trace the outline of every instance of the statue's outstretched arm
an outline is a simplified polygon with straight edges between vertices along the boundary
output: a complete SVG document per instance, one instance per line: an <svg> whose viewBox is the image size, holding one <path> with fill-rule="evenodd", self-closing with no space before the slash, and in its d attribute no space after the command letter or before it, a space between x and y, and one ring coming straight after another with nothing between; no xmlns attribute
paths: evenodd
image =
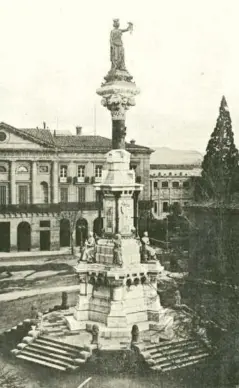
<svg viewBox="0 0 239 388"><path fill-rule="evenodd" d="M122 29L120 30L122 33L127 32L130 30L128 26L127 29Z"/></svg>

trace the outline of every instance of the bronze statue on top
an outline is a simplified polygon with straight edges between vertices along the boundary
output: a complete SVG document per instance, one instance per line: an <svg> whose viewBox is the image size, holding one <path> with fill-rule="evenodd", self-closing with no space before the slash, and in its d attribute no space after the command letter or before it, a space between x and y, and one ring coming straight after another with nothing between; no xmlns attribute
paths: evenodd
<svg viewBox="0 0 239 388"><path fill-rule="evenodd" d="M125 65L125 59L124 48L122 38L122 34L125 32L133 32L133 24L129 21L127 29L120 29L119 19L113 19L113 25L114 29L110 32L110 53L111 69L105 78L107 82L108 81L116 80L116 79L120 80L131 81L132 77L128 72Z"/></svg>
<svg viewBox="0 0 239 388"><path fill-rule="evenodd" d="M128 23L128 27L126 29L122 29L118 28L120 27L119 19L114 19L113 24L114 28L111 32L110 37L110 58L112 66L112 69L125 70L126 70L125 63L124 49L122 39L122 35L124 32L131 31L131 33L133 29L133 25L132 23Z"/></svg>

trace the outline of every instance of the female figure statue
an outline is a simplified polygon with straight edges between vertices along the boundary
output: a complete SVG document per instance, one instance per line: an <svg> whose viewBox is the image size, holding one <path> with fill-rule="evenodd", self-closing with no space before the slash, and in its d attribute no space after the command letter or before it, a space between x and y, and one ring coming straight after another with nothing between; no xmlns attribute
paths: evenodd
<svg viewBox="0 0 239 388"><path fill-rule="evenodd" d="M122 249L121 236L120 234L116 234L114 239L113 240L114 245L113 250L113 260L114 264L121 266L122 266Z"/></svg>
<svg viewBox="0 0 239 388"><path fill-rule="evenodd" d="M114 19L113 24L114 29L111 31L110 38L110 58L112 66L112 70L126 70L125 64L124 49L122 39L122 35L123 33L128 31L132 31L133 25L132 23L128 23L128 28L126 29L122 29L118 28L120 27L119 19Z"/></svg>
<svg viewBox="0 0 239 388"><path fill-rule="evenodd" d="M95 247L96 244L95 241L93 234L93 232L91 232L90 231L89 236L85 243L80 260L81 261L86 261L90 262L94 261Z"/></svg>
<svg viewBox="0 0 239 388"><path fill-rule="evenodd" d="M146 231L145 231L141 240L142 244L142 257L144 262L146 256L147 260L156 260L156 253L154 249L150 246L150 241L148 236L148 232Z"/></svg>

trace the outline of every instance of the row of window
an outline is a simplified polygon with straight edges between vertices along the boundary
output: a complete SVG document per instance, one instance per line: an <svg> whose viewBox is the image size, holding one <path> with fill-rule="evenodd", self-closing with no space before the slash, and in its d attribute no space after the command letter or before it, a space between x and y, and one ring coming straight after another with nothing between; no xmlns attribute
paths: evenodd
<svg viewBox="0 0 239 388"><path fill-rule="evenodd" d="M180 182L178 181L173 181L172 184L172 188L178 189L179 187L180 189ZM169 183L168 181L165 181L161 182L161 188L169 188ZM182 183L182 187L186 189L187 188L189 188L189 181L185 181ZM153 183L153 187L154 189L158 189L159 187L159 183L158 181L154 181Z"/></svg>
<svg viewBox="0 0 239 388"><path fill-rule="evenodd" d="M18 200L17 202L20 204L25 204L29 203L30 196L29 187L28 185L18 185L18 190L17 194ZM5 185L0 185L0 205L5 205L9 203L8 196L9 198L8 187Z"/></svg>
<svg viewBox="0 0 239 388"><path fill-rule="evenodd" d="M66 165L61 165L60 168L60 177L67 177L68 170L68 166ZM95 168L95 176L96 178L100 178L102 175L102 165L96 165ZM85 177L85 166L83 165L78 165L78 177ZM22 165L18 167L17 172L18 173L28 173L29 171L27 167L23 165ZM39 170L38 168L39 173L48 173L49 171L49 167L47 166L39 166ZM7 171L6 167L2 165L0 165L0 173L6 173Z"/></svg>
<svg viewBox="0 0 239 388"><path fill-rule="evenodd" d="M18 167L16 171L18 173L28 173L29 171L29 169L24 165L22 165ZM49 171L49 167L47 166L39 166L38 171L40 173L48 173ZM7 173L7 168L5 166L1 165L0 166L0 173Z"/></svg>
<svg viewBox="0 0 239 388"><path fill-rule="evenodd" d="M158 175L159 176L173 176L171 175L178 176L188 176L188 174L186 173L181 172L177 172L173 174L172 172L167 173L163 173L159 172Z"/></svg>
<svg viewBox="0 0 239 388"><path fill-rule="evenodd" d="M63 203L67 203L68 201L68 187L61 187L60 190L60 202ZM86 200L86 192L85 187L79 187L78 190L78 202L85 202Z"/></svg>
<svg viewBox="0 0 239 388"><path fill-rule="evenodd" d="M28 172L28 168L25 166L22 165L18 167L16 172L19 173L26 173ZM6 167L2 165L0 165L0 173L6 173L7 171Z"/></svg>
<svg viewBox="0 0 239 388"><path fill-rule="evenodd" d="M29 185L18 185L17 198L17 203L20 204L29 204L30 202L30 189ZM9 203L8 196L8 187L5 185L0 185L0 205L5 205ZM42 182L41 185L41 198L42 198L41 202L44 203L48 203L49 201L49 197L48 186L46 182ZM68 201L68 187L61 187L60 190L60 202L67 203ZM86 192L85 187L79 187L78 190L78 201L81 202L85 202L86 200Z"/></svg>
<svg viewBox="0 0 239 388"><path fill-rule="evenodd" d="M61 165L60 168L60 177L63 178L67 178L68 174L68 166L66 165ZM78 165L78 169L77 174L78 177L83 178L85 177L85 166L83 165ZM95 168L95 177L97 178L101 178L102 176L102 170L103 166L101 165L96 165Z"/></svg>
<svg viewBox="0 0 239 388"><path fill-rule="evenodd" d="M68 175L68 166L66 165L61 165L60 168L60 177L66 178ZM101 165L96 165L95 168L95 176L96 178L100 178L102 176L102 172L103 166ZM78 177L85 177L85 165L78 165ZM29 171L28 167L24 165L22 165L17 168L17 173L28 173ZM49 166L45 165L43 165L38 167L38 172L41 173L49 173ZM4 165L0 165L0 173L7 173L7 169ZM130 168L136 170L137 166L138 165L130 165Z"/></svg>

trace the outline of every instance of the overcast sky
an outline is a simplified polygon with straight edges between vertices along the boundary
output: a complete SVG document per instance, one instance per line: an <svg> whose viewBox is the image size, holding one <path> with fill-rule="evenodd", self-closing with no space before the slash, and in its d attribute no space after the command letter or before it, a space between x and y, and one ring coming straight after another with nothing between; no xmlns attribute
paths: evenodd
<svg viewBox="0 0 239 388"><path fill-rule="evenodd" d="M204 150L215 124L222 95L225 94L231 113L236 142L239 146L239 21L239 0L233 0L114 0L0 0L0 120L17 127L39 127L44 120L51 129L68 130L73 132L76 125L82 125L85 134L93 134L94 122L94 105L96 105L96 124L97 134L110 137L111 131L110 112L101 106L100 99L94 91L99 87L110 67L109 54L109 36L113 18L120 18L122 29L131 21L135 24L133 35L124 34L126 65L142 93L136 97L136 105L127 114L127 140L134 138L139 144L166 146L171 148Z"/></svg>

